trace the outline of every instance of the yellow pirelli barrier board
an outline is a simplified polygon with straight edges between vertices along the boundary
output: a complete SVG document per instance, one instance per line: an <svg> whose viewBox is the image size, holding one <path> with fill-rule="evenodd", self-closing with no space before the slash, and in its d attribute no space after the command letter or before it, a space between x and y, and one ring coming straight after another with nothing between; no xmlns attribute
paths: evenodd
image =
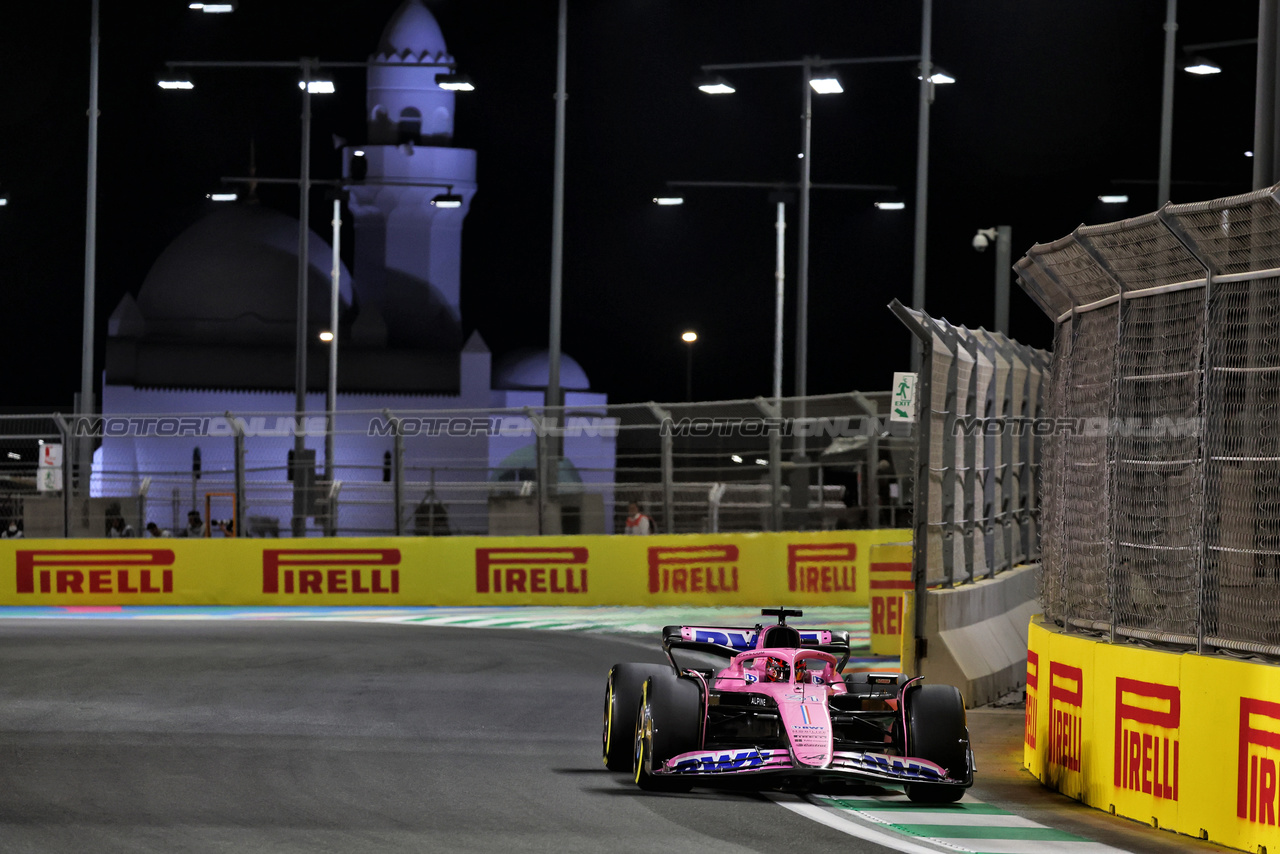
<svg viewBox="0 0 1280 854"><path fill-rule="evenodd" d="M281 540L274 539L0 540L0 605L200 604L255 605L655 605L868 605L870 549L877 543L900 540L910 532L894 529L832 532L648 536L365 538Z"/></svg>
<svg viewBox="0 0 1280 854"><path fill-rule="evenodd" d="M873 655L900 656L901 650L904 612L903 605L904 593L913 589L912 576L912 545L908 542L872 545L870 552L869 583L870 607L870 650Z"/></svg>
<svg viewBox="0 0 1280 854"><path fill-rule="evenodd" d="M1280 842L1280 666L1117 645L1067 635L1034 619L1030 625L1024 763L1027 769L1047 785L1095 807L1163 828L1247 851L1278 850Z"/></svg>

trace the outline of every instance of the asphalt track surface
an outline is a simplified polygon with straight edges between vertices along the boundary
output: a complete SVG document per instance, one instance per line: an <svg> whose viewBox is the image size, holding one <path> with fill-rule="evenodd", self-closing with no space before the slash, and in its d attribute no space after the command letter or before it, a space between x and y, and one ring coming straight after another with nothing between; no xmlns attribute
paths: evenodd
<svg viewBox="0 0 1280 854"><path fill-rule="evenodd" d="M596 635L343 623L178 621L0 620L0 852L223 851L677 852L886 851L755 796L701 791L677 796L639 792L625 777L605 772L599 760L603 680L610 665L618 660L662 661L655 644ZM1170 835L1137 828L1138 845L1104 828L1103 840L1133 851L1180 851ZM1080 827L1115 819L1089 810Z"/></svg>

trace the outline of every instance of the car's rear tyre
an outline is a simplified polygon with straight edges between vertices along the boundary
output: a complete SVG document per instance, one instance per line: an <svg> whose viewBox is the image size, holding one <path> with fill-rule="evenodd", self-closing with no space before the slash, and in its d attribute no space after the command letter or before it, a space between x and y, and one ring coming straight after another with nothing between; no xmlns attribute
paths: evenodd
<svg viewBox="0 0 1280 854"><path fill-rule="evenodd" d="M652 675L644 684L638 704L633 767L635 781L640 788L652 791L688 791L692 786L691 780L675 777L656 776L652 772L666 760L680 754L697 750L700 744L701 721L704 710L700 686L691 679L683 679L670 672Z"/></svg>
<svg viewBox="0 0 1280 854"><path fill-rule="evenodd" d="M910 690L906 701L907 743L906 748L911 756L928 760L946 769L949 777L962 779L968 775L969 743L963 700L958 689L948 685L924 685ZM924 803L947 803L958 801L963 795L966 787L960 784L912 783L905 786L905 791L910 801Z"/></svg>
<svg viewBox="0 0 1280 854"><path fill-rule="evenodd" d="M670 666L636 663L618 663L611 668L606 687L603 721L603 762L609 771L628 772L633 771L633 757L635 742L636 709L639 703L643 684L650 676L671 672Z"/></svg>

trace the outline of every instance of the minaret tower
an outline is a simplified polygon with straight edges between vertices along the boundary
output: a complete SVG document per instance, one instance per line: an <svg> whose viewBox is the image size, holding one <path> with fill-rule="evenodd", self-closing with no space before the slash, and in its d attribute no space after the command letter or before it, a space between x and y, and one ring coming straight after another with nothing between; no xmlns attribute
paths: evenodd
<svg viewBox="0 0 1280 854"><path fill-rule="evenodd" d="M349 202L355 227L354 274L360 328L385 328L388 347L457 352L462 348L460 308L460 271L462 227L476 189L476 151L452 147L455 93L441 89L434 78L449 71L446 67L415 67L421 62L452 62L438 23L420 0L405 0L388 23L370 62L403 63L403 67L375 66L368 69L367 98L368 144L344 148L344 175L370 182L353 190ZM449 191L463 199L459 208L433 206L432 199ZM405 186L420 182L447 186Z"/></svg>

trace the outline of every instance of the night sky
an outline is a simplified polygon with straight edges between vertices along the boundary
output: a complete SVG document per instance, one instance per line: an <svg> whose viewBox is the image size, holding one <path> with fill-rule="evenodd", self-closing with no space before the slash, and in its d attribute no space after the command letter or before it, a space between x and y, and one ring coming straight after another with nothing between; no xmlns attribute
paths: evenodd
<svg viewBox="0 0 1280 854"><path fill-rule="evenodd" d="M735 95L713 99L691 83L702 63L913 54L919 49L920 3L897 0L570 0L564 346L614 402L682 399L686 356L679 332L697 329L693 392L699 398L738 398L770 393L772 361L773 209L764 190L689 190L679 209L651 204L666 180L792 181L797 179L802 85L799 69L734 72ZM994 253L976 254L970 243L976 228L1012 224L1015 261L1032 243L1058 239L1076 226L1146 213L1155 207L1165 3L1154 0L937 0L934 19L934 61L959 81L939 88L933 110L926 309L959 324L991 327ZM297 176L300 102L294 72L208 71L192 93L162 92L154 83L166 59L367 59L399 0L243 0L234 15L205 15L176 0L103 1L97 327L99 371L107 317L126 291L136 294L154 260L171 239L206 212L220 176L246 173L253 139L259 176ZM89 2L6 5L0 32L0 188L11 200L0 212L4 387L0 406L66 408L79 385L87 128ZM479 150L479 190L463 233L463 325L480 331L497 356L514 348L547 346L556 36L555 0L427 0L456 59L478 88L458 95L455 144ZM809 393L884 389L909 363L909 334L884 307L894 297L910 303L917 97L914 66L900 64L843 69L845 94L814 98L814 182L895 184L907 210L881 213L871 203L890 194L813 191ZM1177 72L1173 171L1175 203L1250 190L1255 52L1248 46L1207 51L1225 70L1207 78ZM339 175L333 134L360 143L364 133L364 71L335 71L338 94L314 97L313 176ZM1182 0L1179 45L1255 37L1257 3ZM1051 325L1015 284L1011 317L1014 338L1049 347ZM262 203L296 216L296 189L265 188ZM798 209L790 207L787 293L794 295ZM785 391L791 390L794 312L787 303ZM315 193L312 228L327 229L323 193ZM1130 204L1103 206L1096 196L1127 191Z"/></svg>

